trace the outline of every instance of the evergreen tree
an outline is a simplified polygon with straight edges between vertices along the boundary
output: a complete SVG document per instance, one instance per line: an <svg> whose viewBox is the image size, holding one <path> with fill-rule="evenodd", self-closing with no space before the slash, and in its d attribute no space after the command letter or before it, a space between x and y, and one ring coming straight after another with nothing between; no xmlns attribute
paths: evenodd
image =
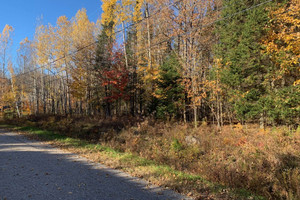
<svg viewBox="0 0 300 200"><path fill-rule="evenodd" d="M252 7L264 2L260 0L228 0L224 2L224 8L221 15L226 19L220 21L217 25L216 31L219 36L219 44L217 45L216 52L217 57L220 58L224 67L221 73L221 81L231 89L228 91L229 96L233 97L233 105L238 118L242 121L251 118L257 118L264 115L262 107L265 105L259 103L262 97L263 99L266 92L263 86L264 77L266 72L266 67L268 64L262 53L263 48L260 41L265 32L264 28L268 20L268 15L265 9L266 3L256 7Z"/></svg>
<svg viewBox="0 0 300 200"><path fill-rule="evenodd" d="M182 79L180 72L182 68L176 57L174 54L170 54L166 59L164 63L160 67L159 77L157 83L157 88L155 92L156 96L156 117L163 119L165 119L169 116L171 118L175 117L180 115L181 106L184 98L184 88L181 83Z"/></svg>
<svg viewBox="0 0 300 200"><path fill-rule="evenodd" d="M108 35L109 34L107 33L112 31L114 25L113 22L109 22L111 23L106 23L102 25L102 30L99 36L98 37L98 42L96 52L96 62L95 69L99 77L97 85L96 83L94 88L98 101L93 101L98 103L97 107L99 107L103 106L105 111L105 116L111 116L111 104L107 98L107 97L111 96L111 87L109 84L104 86L103 83L103 78L105 78L104 73L105 71L109 70L112 64L111 61L111 56L113 45L113 37ZM105 103L103 105L101 100L105 99ZM104 95L104 98L100 98L103 97Z"/></svg>

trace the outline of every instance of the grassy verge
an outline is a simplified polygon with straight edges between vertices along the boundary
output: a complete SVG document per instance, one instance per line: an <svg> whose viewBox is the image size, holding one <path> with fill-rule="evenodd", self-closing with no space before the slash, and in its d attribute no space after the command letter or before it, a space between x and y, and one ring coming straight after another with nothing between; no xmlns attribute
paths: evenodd
<svg viewBox="0 0 300 200"><path fill-rule="evenodd" d="M24 127L8 125L0 125L0 128L4 128L19 132L29 138L43 141L55 146L83 156L93 161L102 163L110 167L122 170L134 176L143 178L154 184L169 188L181 193L201 199L265 199L262 197L254 195L247 191L242 189L233 189L208 181L202 177L197 175L193 175L188 173L176 170L167 165L158 164L157 162L147 159L141 157L128 152L121 152L109 147L98 144L94 144L84 140L69 137L50 131L28 126Z"/></svg>

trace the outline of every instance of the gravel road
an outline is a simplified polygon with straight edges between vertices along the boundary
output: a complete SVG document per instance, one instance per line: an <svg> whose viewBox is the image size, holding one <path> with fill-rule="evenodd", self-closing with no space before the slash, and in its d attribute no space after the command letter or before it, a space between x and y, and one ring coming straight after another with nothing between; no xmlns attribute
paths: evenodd
<svg viewBox="0 0 300 200"><path fill-rule="evenodd" d="M55 200L59 199L68 200L87 200L91 199L104 200L162 200L171 199L169 200L188 199L172 191L153 186L146 182L140 179L132 177L125 173L116 170L110 169L100 164L93 163L75 154L67 153L40 142L29 140L20 135L10 132L4 130L0 130L0 200L51 200Z"/></svg>

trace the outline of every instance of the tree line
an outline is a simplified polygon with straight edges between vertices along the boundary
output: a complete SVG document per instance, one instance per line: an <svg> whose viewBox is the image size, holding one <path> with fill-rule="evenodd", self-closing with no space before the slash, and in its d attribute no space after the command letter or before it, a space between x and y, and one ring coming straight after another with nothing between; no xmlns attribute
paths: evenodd
<svg viewBox="0 0 300 200"><path fill-rule="evenodd" d="M15 115L19 116L31 114L36 115L46 114L96 116L106 118L128 116L148 116L164 120L180 120L186 122L193 122L196 127L199 121L209 121L221 126L227 123L260 122L261 126L283 124L297 126L299 122L300 110L299 72L300 48L299 30L300 26L299 5L296 0L279 1L253 0L184 0L177 1L168 0L103 0L101 19L96 22L90 22L85 9L79 10L74 18L69 19L65 16L59 17L55 25L39 25L36 29L34 39L31 41L26 38L20 43L16 64L12 63L7 52L11 44L12 27L7 25L0 36L1 83L0 102L2 106L9 106Z"/></svg>

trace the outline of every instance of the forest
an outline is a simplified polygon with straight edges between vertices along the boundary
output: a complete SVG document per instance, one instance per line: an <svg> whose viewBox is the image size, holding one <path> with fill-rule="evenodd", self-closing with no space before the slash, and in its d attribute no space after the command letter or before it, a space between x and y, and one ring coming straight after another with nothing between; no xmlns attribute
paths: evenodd
<svg viewBox="0 0 300 200"><path fill-rule="evenodd" d="M7 24L1 35L1 102L2 106L9 106L17 116L32 114L85 115L89 116L116 117L124 115L139 116L149 116L165 120L180 120L186 122L193 122L196 126L199 121L215 122L219 126L235 122L260 122L262 126L269 125L290 125L295 128L299 123L299 18L298 14L299 6L296 1L277 3L268 1L185 1L115 1L103 1L103 13L101 19L94 23L89 20L85 9L79 10L75 17L70 20L63 16L58 18L56 25L41 25L37 26L33 42L26 38L19 44L17 65L13 66L12 61L8 60L7 51L12 41L10 37L14 29Z"/></svg>
<svg viewBox="0 0 300 200"><path fill-rule="evenodd" d="M26 38L19 44L17 61L12 61L8 53L13 41L14 26L6 25L0 35L0 78L1 82L0 97L1 113L4 119L24 119L42 124L49 128L51 121L67 133L73 123L89 119L92 125L87 132L84 127L75 137L101 140L102 125L111 126L117 133L123 128L132 132L132 137L120 142L121 147L111 141L124 135L105 136L105 143L122 151L129 151L161 163L166 163L180 170L188 170L194 174L209 173L207 179L238 188L243 187L262 195L270 199L300 199L300 157L299 152L300 128L300 3L296 0L102 0L102 17L96 22L90 21L85 9L80 9L73 18L69 19L65 16L58 17L56 24L37 24L33 41ZM157 155L143 151L145 133L150 131L155 135L150 137L163 142L163 137L168 137L168 142L154 145L160 146ZM175 157L163 158L163 147L170 148ZM203 163L208 162L197 171L198 160L207 155L211 155ZM183 135L171 134L172 126L182 130ZM233 162L231 156L240 154L241 158ZM175 163L176 159L181 160L183 164ZM120 128L121 121L125 126ZM63 120L65 124L58 126ZM212 150L217 154L209 154ZM161 134L158 130L165 130ZM195 158L188 158L195 154ZM105 132L111 127L106 127Z"/></svg>

